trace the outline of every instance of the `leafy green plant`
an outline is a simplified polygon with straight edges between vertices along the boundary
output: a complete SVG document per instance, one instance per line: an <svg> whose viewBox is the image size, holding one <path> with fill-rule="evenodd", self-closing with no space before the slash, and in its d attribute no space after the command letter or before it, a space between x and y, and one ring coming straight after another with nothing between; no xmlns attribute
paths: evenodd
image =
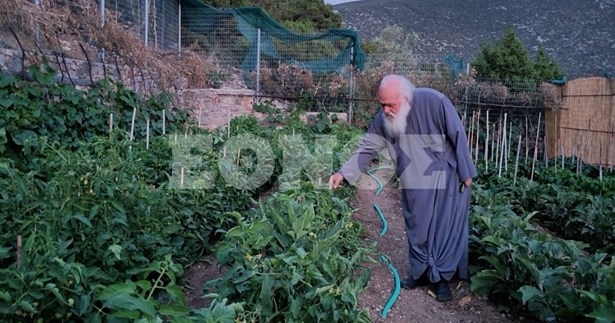
<svg viewBox="0 0 615 323"><path fill-rule="evenodd" d="M249 304L244 307L252 319L268 321L367 321L366 312L356 310L358 294L366 285L370 273L364 270L357 279L353 272L359 269L367 254L367 249L360 247L360 224L346 221L350 211L341 200L333 197L334 205L328 191L314 190L314 186L308 189L303 184L301 189L278 193L247 216L236 213L229 214L237 219L238 226L226 231L224 240L216 247L217 260L220 265L229 267L222 279L208 283L205 287L215 287L217 297L241 300ZM350 250L344 246L353 246Z"/></svg>

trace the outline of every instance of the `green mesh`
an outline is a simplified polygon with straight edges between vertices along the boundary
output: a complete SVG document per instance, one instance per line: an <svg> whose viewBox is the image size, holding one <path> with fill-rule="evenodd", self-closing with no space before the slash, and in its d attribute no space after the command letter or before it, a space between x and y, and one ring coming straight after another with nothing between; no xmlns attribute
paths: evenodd
<svg viewBox="0 0 615 323"><path fill-rule="evenodd" d="M345 65L351 65L358 69L363 69L365 58L360 46L360 38L358 32L348 29L329 29L319 34L299 34L288 30L276 21L262 9L258 7L247 7L219 9L207 5L198 0L182 0L182 27L199 34L206 36L211 35L234 17L235 27L245 39L243 48L239 48L231 53L240 56L242 60L239 65L245 73L255 70L257 65L258 38L258 29L260 29L260 44L261 66L264 62L282 62L300 66L315 73L341 73ZM218 40L223 42L229 38L223 38Z"/></svg>

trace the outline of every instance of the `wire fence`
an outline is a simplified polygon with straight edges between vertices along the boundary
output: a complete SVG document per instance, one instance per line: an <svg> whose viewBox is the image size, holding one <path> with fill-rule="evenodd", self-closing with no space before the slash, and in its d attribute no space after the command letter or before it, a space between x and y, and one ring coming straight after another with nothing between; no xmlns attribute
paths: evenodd
<svg viewBox="0 0 615 323"><path fill-rule="evenodd" d="M300 103L305 110L312 111L347 112L353 114L369 116L378 108L377 99L378 82L385 74L396 73L407 75L419 86L436 88L448 96L458 109L468 129L483 122L483 126L489 125L501 131L505 115L509 125L506 129L513 129L530 141L540 117L550 103L543 87L532 82L506 82L491 80L477 80L470 75L468 66L461 61L438 55L416 55L410 52L379 54L368 53L365 58L364 70L353 68L353 57L341 55L348 47L348 41L334 36L297 41L288 41L271 30L266 31L248 26L244 18L218 12L211 16L211 20L201 19L203 13L198 8L182 5L185 0L69 0L65 2L54 0L30 0L39 6L52 5L56 6L65 5L71 8L98 10L102 26L107 21L114 20L127 29L137 33L142 42L153 48L164 51L179 51L190 50L206 57L216 63L218 78L241 79L245 88L253 89L256 97L283 99ZM336 60L337 68L332 71L320 72L311 70L309 64L326 60Z"/></svg>
<svg viewBox="0 0 615 323"><path fill-rule="evenodd" d="M142 40L151 47L161 50L180 50L180 0L92 0L98 2L99 10L104 7L106 11L101 11L101 18L103 22L109 19L115 19L127 28L138 32Z"/></svg>

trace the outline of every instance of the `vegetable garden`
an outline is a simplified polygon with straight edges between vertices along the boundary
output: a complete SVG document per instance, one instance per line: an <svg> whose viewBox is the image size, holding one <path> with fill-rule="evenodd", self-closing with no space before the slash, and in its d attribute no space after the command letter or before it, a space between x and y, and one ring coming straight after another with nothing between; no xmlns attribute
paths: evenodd
<svg viewBox="0 0 615 323"><path fill-rule="evenodd" d="M86 92L54 81L54 70L30 67L33 82L0 75L0 176L0 318L8 322L52 321L97 322L158 321L191 322L370 321L366 309L357 308L357 298L371 276L364 263L379 260L374 247L362 241L363 225L353 220L348 201L355 188L329 191L325 180L354 149L346 143L357 138L363 131L322 119L316 124L300 122L300 111L289 110L281 127L261 125L254 117L235 118L227 129L208 131L196 127L182 110L171 109L169 97L161 96L144 99L119 84L101 82ZM529 312L544 321L615 321L615 173L587 165L578 170L578 162L568 159L535 166L522 161L517 169L497 173L495 165L481 169L473 193L470 231L471 288L495 300L503 310ZM212 302L209 307L197 309L186 306L182 289L184 268L213 253L225 275L204 285ZM271 145L269 155L231 144L247 134ZM247 174L259 183L255 188L238 185Z"/></svg>

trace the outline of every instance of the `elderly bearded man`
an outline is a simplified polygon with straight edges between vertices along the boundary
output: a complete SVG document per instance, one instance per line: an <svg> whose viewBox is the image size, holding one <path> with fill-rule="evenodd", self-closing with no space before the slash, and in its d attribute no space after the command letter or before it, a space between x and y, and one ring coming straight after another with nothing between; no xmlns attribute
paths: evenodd
<svg viewBox="0 0 615 323"><path fill-rule="evenodd" d="M417 88L405 77L398 75L387 75L381 82L378 94L382 110L376 115L358 148L338 172L330 177L329 184L336 189L344 179L350 183L355 183L376 154L386 147L396 167L396 172L402 191L402 205L409 248L410 276L401 283L403 288L409 289L424 285L428 282L433 283L437 301L445 301L451 298L451 291L448 283L457 272L459 279L468 279L468 219L471 183L477 172L471 158L465 131L453 105L441 92L426 88Z"/></svg>

